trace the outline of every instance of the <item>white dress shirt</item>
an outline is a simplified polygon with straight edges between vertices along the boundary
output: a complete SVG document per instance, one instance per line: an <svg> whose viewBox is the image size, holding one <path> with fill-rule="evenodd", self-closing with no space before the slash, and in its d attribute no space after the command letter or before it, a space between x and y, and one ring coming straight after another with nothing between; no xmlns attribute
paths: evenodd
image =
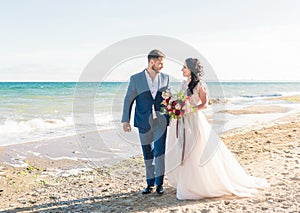
<svg viewBox="0 0 300 213"><path fill-rule="evenodd" d="M159 85L159 81L160 73L157 73L153 81L152 80L152 79L148 73L147 70L144 70L147 81L151 94L154 100L157 93ZM152 113L153 119L156 119L157 117L154 105L153 103L152 108Z"/></svg>
<svg viewBox="0 0 300 213"><path fill-rule="evenodd" d="M145 69L145 74L147 81L151 94L154 100L157 93L159 85L159 77L160 73L157 73L157 74L154 79L153 82L150 76L146 70Z"/></svg>

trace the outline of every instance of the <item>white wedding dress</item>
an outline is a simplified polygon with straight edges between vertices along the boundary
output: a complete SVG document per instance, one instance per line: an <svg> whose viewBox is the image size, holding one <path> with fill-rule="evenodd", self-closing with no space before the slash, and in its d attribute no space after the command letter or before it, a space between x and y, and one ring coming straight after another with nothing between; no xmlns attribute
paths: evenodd
<svg viewBox="0 0 300 213"><path fill-rule="evenodd" d="M166 162L166 172L169 184L178 189L176 195L178 200L193 199L201 199L209 197L217 197L234 194L240 197L245 197L252 196L258 192L257 188L264 188L269 186L266 180L248 175L238 162L230 151L212 129L201 110L184 115L184 121L180 120L176 128L176 120L171 121L167 138L165 164ZM191 97L191 104L195 106L201 103L198 92L198 87L206 85L200 82L195 88ZM182 139L185 134L185 140ZM184 146L184 155L183 153Z"/></svg>

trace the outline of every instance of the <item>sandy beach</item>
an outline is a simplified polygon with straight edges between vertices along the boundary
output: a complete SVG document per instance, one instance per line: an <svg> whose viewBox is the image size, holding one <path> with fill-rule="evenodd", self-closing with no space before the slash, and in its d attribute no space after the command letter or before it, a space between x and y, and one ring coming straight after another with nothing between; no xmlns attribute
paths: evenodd
<svg viewBox="0 0 300 213"><path fill-rule="evenodd" d="M75 136L44 141L1 147L0 152L0 195L1 199L0 210L4 212L150 212L291 212L300 212L300 114L298 113L267 123L260 125L236 129L229 131L222 135L223 140L249 174L267 179L271 187L260 191L257 196L249 198L240 198L233 196L192 201L177 201L176 196L176 190L169 185L166 176L165 181L165 194L159 197L154 193L142 196L141 191L145 186L145 168L138 148L133 149L126 145L117 151L115 157L113 146L110 153L101 149L101 143L91 143L98 137L93 133L78 135L83 139L89 139L85 144L87 148L89 158L85 158L87 153L82 153ZM234 113L265 113L269 113L268 109L277 110L281 113L286 113L285 109L280 107L256 108L250 107ZM98 165L91 163L90 158L103 156ZM112 139L108 132L104 141ZM135 156L129 158L129 154Z"/></svg>

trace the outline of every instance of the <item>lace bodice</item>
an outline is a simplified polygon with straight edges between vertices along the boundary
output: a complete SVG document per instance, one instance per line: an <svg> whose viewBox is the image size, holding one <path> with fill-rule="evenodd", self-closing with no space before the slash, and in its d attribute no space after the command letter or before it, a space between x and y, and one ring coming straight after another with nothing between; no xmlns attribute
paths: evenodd
<svg viewBox="0 0 300 213"><path fill-rule="evenodd" d="M206 87L207 89L205 82L201 80L195 87L193 90L193 93L190 98L191 105L195 107L196 106L202 103L201 102L199 91L199 87L204 87L206 91ZM187 95L188 83L185 79L182 83L182 90L186 91L185 92L185 95Z"/></svg>

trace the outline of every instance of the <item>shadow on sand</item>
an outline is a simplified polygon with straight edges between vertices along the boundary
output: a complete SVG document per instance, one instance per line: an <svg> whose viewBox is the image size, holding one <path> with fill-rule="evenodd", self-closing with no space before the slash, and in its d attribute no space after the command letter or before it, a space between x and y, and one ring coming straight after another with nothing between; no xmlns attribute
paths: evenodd
<svg viewBox="0 0 300 213"><path fill-rule="evenodd" d="M4 210L3 212L137 212L139 211L152 212L161 208L169 208L171 212L172 209L180 206L198 204L203 204L205 210L205 204L209 204L218 202L223 201L229 203L232 198L237 199L237 197L231 197L215 198L199 200L192 200L180 201L176 199L176 190L173 188L167 187L164 194L160 196L155 193L153 193L146 195L142 195L141 192L136 192L124 193L101 196L95 196L84 198L65 201L56 201L48 203L26 207L17 208Z"/></svg>

